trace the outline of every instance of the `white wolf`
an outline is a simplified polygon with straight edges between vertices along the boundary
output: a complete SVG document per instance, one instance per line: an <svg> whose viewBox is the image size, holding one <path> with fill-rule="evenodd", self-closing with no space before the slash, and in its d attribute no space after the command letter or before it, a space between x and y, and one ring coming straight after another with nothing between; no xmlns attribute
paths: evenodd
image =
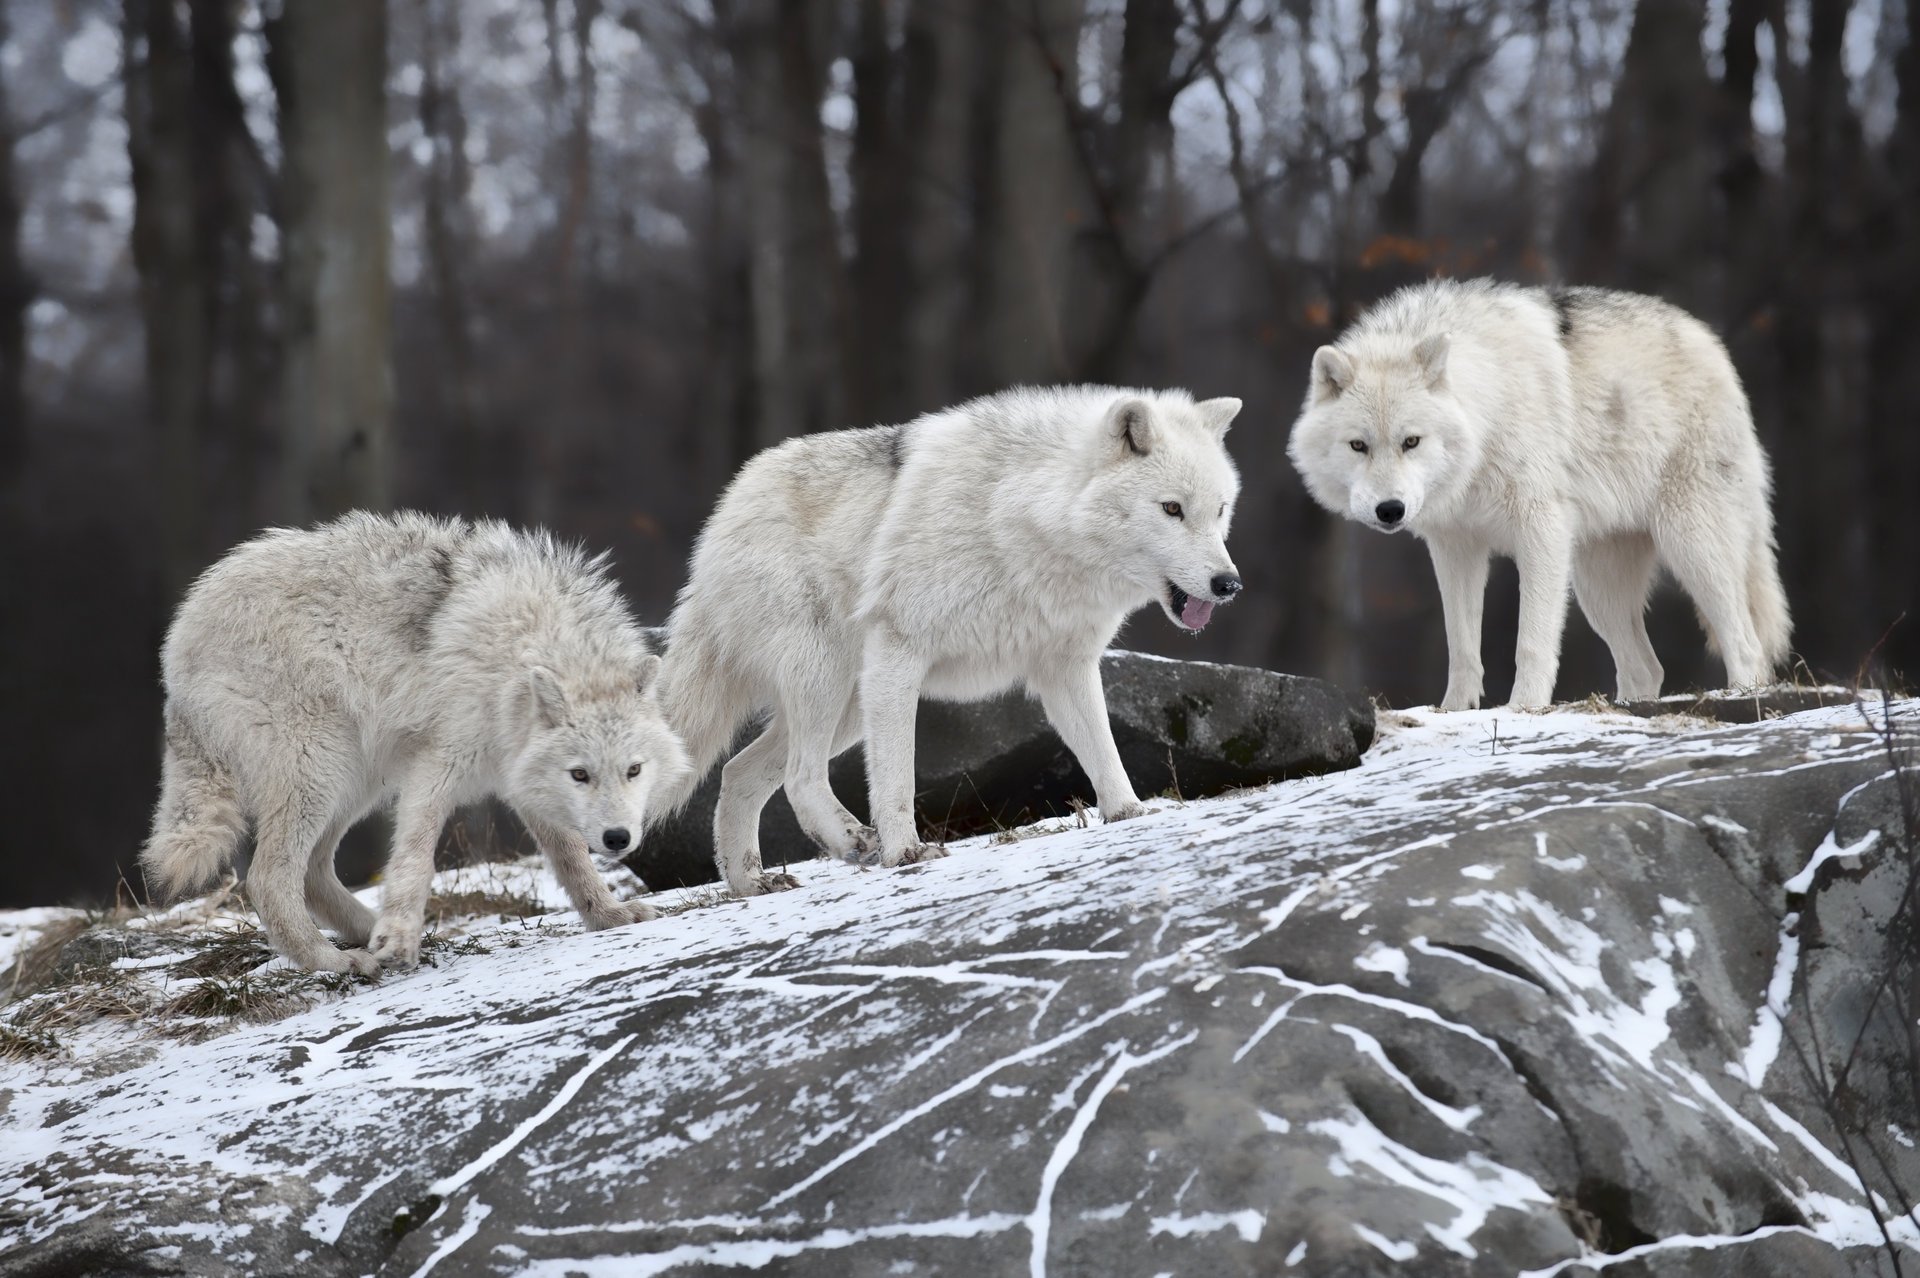
<svg viewBox="0 0 1920 1278"><path fill-rule="evenodd" d="M1655 298L1593 288L1525 288L1483 281L1437 281L1403 290L1377 305L1314 357L1308 393L1287 450L1313 497L1328 509L1382 531L1409 530L1428 542L1441 592L1450 655L1443 709L1475 708L1482 698L1481 618L1490 553L1514 557L1522 586L1512 705L1533 708L1551 701L1570 581L1583 612L1612 650L1621 700L1657 697L1664 673L1644 630L1645 605L1657 565L1664 564L1689 594L1735 688L1764 684L1785 658L1791 625L1775 562L1769 471L1738 376L1719 340L1695 318Z"/></svg>
<svg viewBox="0 0 1920 1278"><path fill-rule="evenodd" d="M178 611L162 652L167 697L161 795L142 863L150 885L169 897L207 882L233 857L250 824L257 837L247 888L273 946L305 968L366 973L417 962L437 838L456 805L493 793L504 797L524 820L587 926L598 929L654 917L650 906L616 901L595 869L589 845L621 853L642 828L651 792L679 788L686 752L662 718L654 685L659 667L599 558L501 524L355 513L313 530L273 530L227 554L196 582ZM388 798L396 803L395 833L378 920L338 882L332 859L345 831ZM308 909L356 949L338 950L316 928Z"/></svg>
<svg viewBox="0 0 1920 1278"><path fill-rule="evenodd" d="M1092 781L1103 817L1118 820L1144 811L1127 778L1107 718L1098 660L1127 614L1155 600L1180 627L1197 632L1242 586L1225 544L1239 480L1222 442L1240 401L1086 386L1005 391L898 426L838 431L789 440L754 457L734 479L700 536L670 627L662 697L669 721L685 737L697 779L728 746L741 722L756 711L772 711L763 733L726 764L715 820L716 860L730 887L743 896L793 884L787 876L762 874L757 828L764 803L782 782L801 826L829 854L891 866L937 854L920 843L914 816L914 730L918 696L979 700L1021 683L1041 700L1047 716ZM828 788L828 761L864 737L874 829L860 825Z"/></svg>

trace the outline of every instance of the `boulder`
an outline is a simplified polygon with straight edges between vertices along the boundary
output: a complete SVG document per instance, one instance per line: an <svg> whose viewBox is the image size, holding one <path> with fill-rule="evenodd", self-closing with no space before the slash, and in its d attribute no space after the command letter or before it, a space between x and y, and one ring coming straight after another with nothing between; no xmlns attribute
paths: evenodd
<svg viewBox="0 0 1920 1278"><path fill-rule="evenodd" d="M1382 714L1380 741L1353 770L1181 803L1128 823L955 844L950 858L893 872L822 862L801 869L802 888L589 935L567 916L489 924L428 967L205 1042L126 1043L139 1026L113 1029L121 1060L0 1062L0 1275L75 1272L481 1274L1287 1273L1305 1278L1893 1275L1888 1237L1910 1267L1920 1230L1903 1211L1920 1185L1911 1029L1913 814L1910 750L1895 751L1849 706L1741 725L1581 711Z"/></svg>
<svg viewBox="0 0 1920 1278"><path fill-rule="evenodd" d="M1102 660L1109 716L1128 775L1140 795L1197 798L1285 779L1351 768L1372 742L1374 727L1371 705L1324 681L1246 667L1180 661L1114 650ZM919 815L923 833L938 842L1009 829L1070 813L1095 799L1090 784L1034 699L1016 693L977 703L922 702L917 719L916 758ZM711 830L721 774L716 766L680 814L650 831L627 864L654 890L716 881ZM761 849L765 864L787 864L816 857L817 848L800 829L783 793L776 793L761 817ZM834 761L829 774L835 792L854 814L867 819L864 754L858 745Z"/></svg>

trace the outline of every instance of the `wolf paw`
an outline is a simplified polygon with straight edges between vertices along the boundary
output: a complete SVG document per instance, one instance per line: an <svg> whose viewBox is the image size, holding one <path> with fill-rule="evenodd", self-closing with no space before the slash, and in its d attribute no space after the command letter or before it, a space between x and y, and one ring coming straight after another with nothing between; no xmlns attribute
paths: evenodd
<svg viewBox="0 0 1920 1278"><path fill-rule="evenodd" d="M368 953L380 967L408 969L418 966L421 944L420 930L416 927L383 921L375 925Z"/></svg>
<svg viewBox="0 0 1920 1278"><path fill-rule="evenodd" d="M647 902L637 900L617 903L605 911L582 916L588 930L595 931L655 920L659 913Z"/></svg>
<svg viewBox="0 0 1920 1278"><path fill-rule="evenodd" d="M381 963L366 949L332 950L310 965L312 971L343 974L377 981L382 973Z"/></svg>
<svg viewBox="0 0 1920 1278"><path fill-rule="evenodd" d="M1445 712L1450 712L1479 709L1484 695L1479 685L1457 685L1450 683L1439 705L1439 709Z"/></svg>
<svg viewBox="0 0 1920 1278"><path fill-rule="evenodd" d="M902 866L920 864L948 857L949 853L944 846L936 844L919 844L903 850L898 860L897 864Z"/></svg>
<svg viewBox="0 0 1920 1278"><path fill-rule="evenodd" d="M835 858L849 864L870 868L880 866L882 859L882 848L877 830L870 826L858 826L848 831L850 842L847 848L833 853Z"/></svg>
<svg viewBox="0 0 1920 1278"><path fill-rule="evenodd" d="M1136 802L1117 806L1111 809L1101 808L1101 813L1103 825L1151 814L1155 810L1144 803Z"/></svg>

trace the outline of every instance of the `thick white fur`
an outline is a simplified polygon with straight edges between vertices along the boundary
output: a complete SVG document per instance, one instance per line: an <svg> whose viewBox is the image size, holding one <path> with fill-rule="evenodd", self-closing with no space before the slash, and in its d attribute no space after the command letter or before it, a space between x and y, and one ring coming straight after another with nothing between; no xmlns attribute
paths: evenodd
<svg viewBox="0 0 1920 1278"><path fill-rule="evenodd" d="M1537 707L1552 699L1570 581L1583 612L1615 656L1620 699L1657 697L1664 674L1644 630L1645 603L1658 565L1666 566L1690 595L1734 688L1766 684L1786 655L1791 625L1775 562L1769 471L1740 381L1720 341L1698 320L1655 298L1591 288L1534 289L1483 281L1437 281L1403 290L1377 305L1315 358L1309 389L1288 453L1317 501L1330 510L1387 532L1405 528L1428 542L1442 595L1450 655L1443 709L1476 707L1482 698L1481 615L1490 553L1512 556L1520 570L1521 598L1513 706ZM1396 528L1384 525L1378 511L1389 500L1406 507Z"/></svg>
<svg viewBox="0 0 1920 1278"><path fill-rule="evenodd" d="M614 900L588 851L620 828L639 839L652 792L679 789L686 752L662 717L655 690L658 666L599 557L504 525L356 513L312 530L274 530L233 550L198 579L178 611L162 653L167 694L162 789L143 865L151 888L168 897L203 885L232 859L250 824L257 836L247 889L274 947L305 968L366 973L417 962L438 836L455 806L493 793L505 798L524 820L588 927L598 929L654 917L650 906ZM396 803L395 834L378 920L340 885L332 860L344 831L389 798ZM317 929L309 911L355 949L338 950Z"/></svg>
<svg viewBox="0 0 1920 1278"><path fill-rule="evenodd" d="M1106 714L1098 660L1127 614L1156 600L1175 617L1170 582L1197 599L1214 600L1213 578L1237 573L1224 545L1239 481L1222 442L1239 400L1193 401L1186 393L1076 387L1010 390L898 426L809 435L766 450L740 470L705 527L672 619L661 696L670 721L686 740L697 779L727 747L749 714L772 712L764 731L726 765L715 821L716 859L731 888L744 895L792 884L785 876L763 874L757 836L761 807L782 783L803 829L830 854L892 865L937 854L921 844L914 820L914 727L918 697L978 700L1022 683L1035 696L1092 781L1103 817L1118 820L1144 810L1125 774ZM865 737L874 830L856 821L827 786L828 760Z"/></svg>

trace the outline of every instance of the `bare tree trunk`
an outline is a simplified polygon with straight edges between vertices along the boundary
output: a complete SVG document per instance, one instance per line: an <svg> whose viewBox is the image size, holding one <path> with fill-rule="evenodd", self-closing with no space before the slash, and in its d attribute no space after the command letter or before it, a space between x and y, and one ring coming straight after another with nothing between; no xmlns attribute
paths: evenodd
<svg viewBox="0 0 1920 1278"><path fill-rule="evenodd" d="M1898 94L1895 122L1885 155L1892 187L1884 196L1887 221L1882 233L1882 268L1877 273L1871 402L1868 420L1873 496L1869 548L1870 562L1881 566L1876 582L1875 629L1887 628L1904 615L1904 621L1894 628L1882 657L1887 667L1911 674L1920 667L1920 600L1915 600L1910 566L1920 562L1920 525L1911 516L1912 477L1920 474L1920 433L1913 426L1913 406L1920 401L1920 2L1906 4L1907 36L1894 64Z"/></svg>
<svg viewBox="0 0 1920 1278"><path fill-rule="evenodd" d="M472 331L468 321L470 302L461 272L470 239L468 204L472 173L466 156L467 124L458 89L443 66L444 50L458 51L461 39L458 0L429 0L423 13L421 127L433 150L425 175L423 224L426 254L438 328L448 368L440 404L455 437L454 458L456 489L471 508L481 502L476 464L482 453L477 436L480 412Z"/></svg>
<svg viewBox="0 0 1920 1278"><path fill-rule="evenodd" d="M1712 183L1712 86L1701 49L1705 0L1651 0L1636 7L1627 50L1603 128L1592 173L1578 278L1614 279L1628 287L1659 294L1697 311L1706 308L1712 296L1708 278L1715 258L1714 227L1707 198Z"/></svg>
<svg viewBox="0 0 1920 1278"><path fill-rule="evenodd" d="M196 220L199 176L193 134L191 36L170 0L128 0L123 14L129 154L135 207L132 242L145 335L146 398L156 441L163 585L170 595L184 588L201 566L203 426L211 406L213 286Z"/></svg>
<svg viewBox="0 0 1920 1278"><path fill-rule="evenodd" d="M904 354L908 317L916 291L910 247L915 157L907 147L899 61L889 43L890 0L859 0L853 59L856 125L851 162L855 256L850 271L854 313L855 358L850 361L850 415L855 422L897 422L910 414L909 369Z"/></svg>
<svg viewBox="0 0 1920 1278"><path fill-rule="evenodd" d="M751 247L749 269L756 392L753 452L796 434L846 425L844 359L849 358L847 288L827 182L819 113L825 67L822 55L830 9L775 0L753 0L740 6L741 20L735 28L735 67L742 78L746 139L742 159Z"/></svg>
<svg viewBox="0 0 1920 1278"><path fill-rule="evenodd" d="M1073 366L1066 342L1066 318L1079 167L1068 120L1061 108L1058 82L1075 87L1082 0L1034 0L1014 7L999 74L993 178L985 237L988 246L985 368L992 383L1051 382L1069 376Z"/></svg>
<svg viewBox="0 0 1920 1278"><path fill-rule="evenodd" d="M1860 129L1851 109L1841 52L1848 4L1812 5L1808 56L1787 123L1791 242L1796 248L1783 277L1776 350L1787 417L1779 451L1781 538L1788 583L1797 586L1796 637L1803 649L1850 664L1878 638L1865 623L1872 590L1868 577L1867 515L1871 479L1865 418L1868 318L1858 300L1861 290L1854 244L1868 197ZM1784 20L1774 27L1777 47L1785 47ZM1897 508L1904 516L1910 500L1902 493Z"/></svg>
<svg viewBox="0 0 1920 1278"><path fill-rule="evenodd" d="M385 113L386 0L356 0L339 4L290 3L267 24L269 68L279 105L284 203L282 296L285 327L284 410L287 514L301 521L328 517L353 507L384 508L390 504L390 444L392 405L389 168Z"/></svg>
<svg viewBox="0 0 1920 1278"><path fill-rule="evenodd" d="M914 294L905 327L906 396L913 412L929 411L957 397L963 360L961 334L968 296L967 256L974 211L970 175L974 93L978 79L977 12L959 10L944 0L910 0L905 37L906 132L917 163L908 247Z"/></svg>
<svg viewBox="0 0 1920 1278"><path fill-rule="evenodd" d="M27 407L25 384L27 353L26 318L35 290L20 254L21 207L15 185L12 136L6 89L4 65L0 65L0 475L10 478L18 474L24 457ZM9 36L5 0L0 0L0 47L4 47Z"/></svg>

